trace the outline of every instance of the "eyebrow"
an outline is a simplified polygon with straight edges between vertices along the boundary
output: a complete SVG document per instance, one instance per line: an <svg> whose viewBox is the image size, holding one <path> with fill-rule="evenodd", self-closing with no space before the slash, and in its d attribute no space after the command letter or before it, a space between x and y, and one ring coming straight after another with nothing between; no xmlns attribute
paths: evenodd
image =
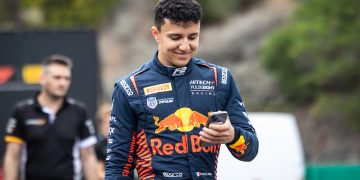
<svg viewBox="0 0 360 180"><path fill-rule="evenodd" d="M166 36L184 36L181 34L175 33L171 33ZM199 33L191 33L193 34L189 34L189 36L199 35Z"/></svg>

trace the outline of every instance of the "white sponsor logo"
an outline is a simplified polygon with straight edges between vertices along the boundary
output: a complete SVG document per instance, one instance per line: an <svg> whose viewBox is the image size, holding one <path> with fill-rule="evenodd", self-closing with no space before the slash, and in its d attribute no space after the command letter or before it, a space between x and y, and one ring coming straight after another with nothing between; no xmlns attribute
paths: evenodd
<svg viewBox="0 0 360 180"><path fill-rule="evenodd" d="M190 83L190 90L192 95L215 95L215 81L203 80L191 80Z"/></svg>
<svg viewBox="0 0 360 180"><path fill-rule="evenodd" d="M106 161L109 161L111 158L111 156L107 156L106 159Z"/></svg>
<svg viewBox="0 0 360 180"><path fill-rule="evenodd" d="M147 106L152 109L156 108L157 104L158 106L158 101L157 101L156 97L148 97L147 100Z"/></svg>
<svg viewBox="0 0 360 180"><path fill-rule="evenodd" d="M167 172L163 172L163 176L166 177L183 177L183 174L181 173L177 173Z"/></svg>
<svg viewBox="0 0 360 180"><path fill-rule="evenodd" d="M107 153L113 152L112 151L112 149L107 149Z"/></svg>
<svg viewBox="0 0 360 180"><path fill-rule="evenodd" d="M226 68L222 68L222 72L221 83L225 85L227 84L227 69Z"/></svg>
<svg viewBox="0 0 360 180"><path fill-rule="evenodd" d="M14 118L10 118L8 122L6 130L8 134L9 132L9 134L13 133L14 130L16 126L16 121L18 121Z"/></svg>
<svg viewBox="0 0 360 180"><path fill-rule="evenodd" d="M212 85L216 83L214 81L204 80L191 80L190 83L192 85Z"/></svg>
<svg viewBox="0 0 360 180"><path fill-rule="evenodd" d="M109 134L109 136L113 134L115 130L115 128L109 127L108 136Z"/></svg>
<svg viewBox="0 0 360 180"><path fill-rule="evenodd" d="M173 103L174 99L175 98L162 98L164 99L159 99L158 102L158 104L164 104Z"/></svg>
<svg viewBox="0 0 360 180"><path fill-rule="evenodd" d="M108 143L111 144L113 143L113 139L108 139Z"/></svg>
<svg viewBox="0 0 360 180"><path fill-rule="evenodd" d="M46 122L46 120L44 119L28 119L26 120L25 121L25 125L26 125L41 126L45 124Z"/></svg>
<svg viewBox="0 0 360 180"><path fill-rule="evenodd" d="M130 87L125 80L122 80L120 83L126 92L128 96L134 95L133 94L133 93Z"/></svg>
<svg viewBox="0 0 360 180"><path fill-rule="evenodd" d="M245 112L243 112L243 115L247 118L248 118L248 114Z"/></svg>
<svg viewBox="0 0 360 180"><path fill-rule="evenodd" d="M191 94L194 95L206 95L215 96L216 95L215 92L200 91L191 91Z"/></svg>
<svg viewBox="0 0 360 180"><path fill-rule="evenodd" d="M95 134L95 130L94 126L92 122L92 120L87 120L86 119L85 124L87 127L90 133L91 134Z"/></svg>
<svg viewBox="0 0 360 180"><path fill-rule="evenodd" d="M110 121L116 122L116 117L114 116L110 116Z"/></svg>
<svg viewBox="0 0 360 180"><path fill-rule="evenodd" d="M202 176L212 176L212 173L208 172L196 172L196 176L199 176L197 177Z"/></svg>
<svg viewBox="0 0 360 180"><path fill-rule="evenodd" d="M184 75L187 69L187 67L183 67L179 68L176 68L173 73L172 76L180 76Z"/></svg>
<svg viewBox="0 0 360 180"><path fill-rule="evenodd" d="M243 106L241 107L246 108L245 105L245 103L243 102L238 102L240 106Z"/></svg>

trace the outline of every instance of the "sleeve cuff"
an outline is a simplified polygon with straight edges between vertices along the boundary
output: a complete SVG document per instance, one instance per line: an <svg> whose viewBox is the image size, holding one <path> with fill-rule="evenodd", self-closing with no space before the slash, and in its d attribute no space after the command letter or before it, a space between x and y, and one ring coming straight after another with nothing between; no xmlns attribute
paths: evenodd
<svg viewBox="0 0 360 180"><path fill-rule="evenodd" d="M95 136L91 136L89 137L88 137L80 141L80 145L79 143L80 148L84 148L89 147L97 143L97 140Z"/></svg>
<svg viewBox="0 0 360 180"><path fill-rule="evenodd" d="M22 144L24 142L23 139L19 138L19 137L7 135L6 137L5 135L5 142L10 143Z"/></svg>
<svg viewBox="0 0 360 180"><path fill-rule="evenodd" d="M242 155L244 154L246 149L247 149L247 143L246 143L244 135L241 134L241 130L240 128L236 128L235 130L235 134L234 138L235 137L233 141L228 144L230 148L235 150L235 151L240 153Z"/></svg>
<svg viewBox="0 0 360 180"><path fill-rule="evenodd" d="M238 127L234 127L234 139L229 143L227 144L230 145L231 145L237 142L240 137L241 133L241 129Z"/></svg>

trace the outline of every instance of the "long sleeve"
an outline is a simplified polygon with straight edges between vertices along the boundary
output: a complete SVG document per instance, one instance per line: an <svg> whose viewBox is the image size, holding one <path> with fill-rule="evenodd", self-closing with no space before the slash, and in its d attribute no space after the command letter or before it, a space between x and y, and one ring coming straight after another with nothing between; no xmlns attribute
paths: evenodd
<svg viewBox="0 0 360 180"><path fill-rule="evenodd" d="M105 180L129 179L133 179L134 174L135 158L135 151L137 120L132 110L126 95L123 91L122 86L117 83L114 90L112 98L112 108L110 120L109 135L108 143L107 148L107 156L105 164L106 164Z"/></svg>
<svg viewBox="0 0 360 180"><path fill-rule="evenodd" d="M258 152L258 145L259 145L257 136L254 128L251 124L249 120L246 112L244 103L240 95L238 88L237 88L232 76L229 71L229 87L226 106L225 109L228 112L230 120L234 128L235 132L234 140L227 144L228 149L234 157L242 161L249 161L253 160L256 156Z"/></svg>

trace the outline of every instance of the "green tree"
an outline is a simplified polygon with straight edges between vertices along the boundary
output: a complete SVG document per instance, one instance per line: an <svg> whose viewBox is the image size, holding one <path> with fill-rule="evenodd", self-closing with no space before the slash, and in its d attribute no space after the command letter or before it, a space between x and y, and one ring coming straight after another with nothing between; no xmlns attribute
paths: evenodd
<svg viewBox="0 0 360 180"><path fill-rule="evenodd" d="M262 1L263 0L224 0L226 1L218 0L198 0L199 2L202 6L204 12L204 16L202 22L205 24L207 24L219 22L225 19L230 15L233 14L238 11L238 12L242 12L247 10L248 9L252 6Z"/></svg>
<svg viewBox="0 0 360 180"><path fill-rule="evenodd" d="M360 106L360 30L360 12L358 8L360 4L358 0L303 0L300 4L290 23L272 33L264 44L262 51L262 61L265 67L270 70L275 74L288 98L289 101L297 104L306 103L312 104L312 109L314 113L320 117L329 113L339 113L357 127L360 128L359 110L356 109Z"/></svg>
<svg viewBox="0 0 360 180"><path fill-rule="evenodd" d="M13 24L13 28L25 27L34 28L62 28L85 27L96 27L110 11L115 4L120 2L120 0L107 0L103 1L91 0L0 0L0 9L5 11L0 14L0 22L3 27L6 24Z"/></svg>

